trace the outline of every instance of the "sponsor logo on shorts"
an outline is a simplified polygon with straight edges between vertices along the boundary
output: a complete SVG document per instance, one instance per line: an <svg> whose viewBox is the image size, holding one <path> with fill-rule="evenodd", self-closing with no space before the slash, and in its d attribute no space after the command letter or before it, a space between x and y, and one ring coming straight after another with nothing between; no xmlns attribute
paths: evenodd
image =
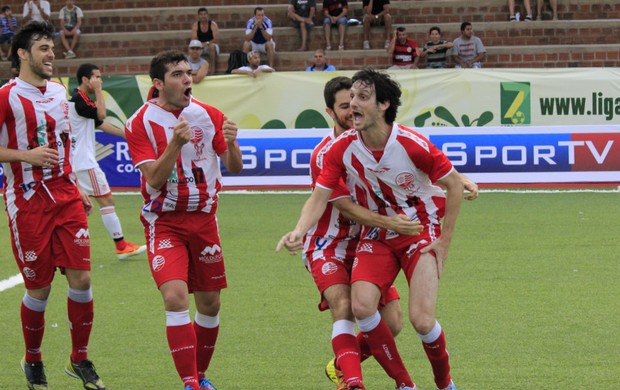
<svg viewBox="0 0 620 390"><path fill-rule="evenodd" d="M357 250L359 252L366 252L373 253L373 247L371 243L364 243L360 244Z"/></svg>
<svg viewBox="0 0 620 390"><path fill-rule="evenodd" d="M173 246L170 239L163 239L159 241L157 249L159 250L162 249L168 249L173 248Z"/></svg>
<svg viewBox="0 0 620 390"><path fill-rule="evenodd" d="M212 246L206 246L201 253L199 257L199 260L204 263L216 263L222 261L223 257L221 251L221 247L216 244Z"/></svg>
<svg viewBox="0 0 620 390"><path fill-rule="evenodd" d="M213 277L212 275L211 280L216 280L225 278L225 273L220 275L214 276Z"/></svg>
<svg viewBox="0 0 620 390"><path fill-rule="evenodd" d="M29 280L34 280L36 277L36 272L30 268L26 267L25 267L22 269L22 273L25 278Z"/></svg>
<svg viewBox="0 0 620 390"><path fill-rule="evenodd" d="M88 246L90 243L89 237L89 233L88 229L81 228L75 235L74 243L80 246Z"/></svg>
<svg viewBox="0 0 620 390"><path fill-rule="evenodd" d="M165 265L165 259L163 256L159 255L158 255L154 257L152 261L152 268L154 272L157 272L161 270Z"/></svg>
<svg viewBox="0 0 620 390"><path fill-rule="evenodd" d="M337 264L336 264L332 262L325 262L322 267L322 273L325 275L331 275L337 272L338 268Z"/></svg>
<svg viewBox="0 0 620 390"><path fill-rule="evenodd" d="M24 258L26 262L33 262L37 260L38 256L37 256L35 251L26 251L24 254Z"/></svg>

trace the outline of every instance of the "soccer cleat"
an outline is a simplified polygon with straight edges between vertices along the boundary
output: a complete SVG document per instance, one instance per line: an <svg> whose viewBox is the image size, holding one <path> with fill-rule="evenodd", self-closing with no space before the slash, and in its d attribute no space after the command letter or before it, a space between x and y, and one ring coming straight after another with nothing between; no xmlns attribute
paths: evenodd
<svg viewBox="0 0 620 390"><path fill-rule="evenodd" d="M327 364L325 368L325 373L328 379L330 379L336 386L336 390L347 390L347 386L342 371L335 367L335 358L332 358Z"/></svg>
<svg viewBox="0 0 620 390"><path fill-rule="evenodd" d="M117 258L120 260L124 260L128 258L142 253L146 251L146 245L139 246L134 244L128 241L126 247L122 250L116 250Z"/></svg>
<svg viewBox="0 0 620 390"><path fill-rule="evenodd" d="M104 384L97 374L94 367L93 363L89 360L85 360L77 364L72 362L70 358L65 368L65 372L70 376L82 380L85 389L90 390L105 390L106 388Z"/></svg>
<svg viewBox="0 0 620 390"><path fill-rule="evenodd" d="M28 390L47 390L48 386L45 371L44 366L42 362L29 363L25 361L25 358L22 358L20 365L22 370L25 374L28 384Z"/></svg>
<svg viewBox="0 0 620 390"><path fill-rule="evenodd" d="M450 381L449 385L446 387L442 389L437 389L440 390L457 390L457 389L453 381Z"/></svg>
<svg viewBox="0 0 620 390"><path fill-rule="evenodd" d="M217 390L213 384L211 383L209 379L203 377L203 378L200 379L199 384L200 390Z"/></svg>

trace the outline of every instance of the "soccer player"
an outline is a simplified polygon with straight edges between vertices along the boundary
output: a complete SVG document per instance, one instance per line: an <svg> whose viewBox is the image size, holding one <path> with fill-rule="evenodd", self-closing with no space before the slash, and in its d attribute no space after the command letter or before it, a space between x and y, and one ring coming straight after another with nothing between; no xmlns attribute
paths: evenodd
<svg viewBox="0 0 620 390"><path fill-rule="evenodd" d="M304 235L321 217L332 193L343 179L359 204L382 215L405 214L410 220L419 220L425 229L418 235L399 235L390 230L364 227L356 252L356 264L352 271L351 303L356 322L367 341L374 357L395 381L398 389L415 389L415 385L408 373L396 348L394 338L377 310L381 297L387 293L399 271L403 270L409 284L409 319L420 337L434 372L437 389L456 389L450 375L450 368L444 333L435 316L438 286L454 231L464 189L462 178L443 153L421 135L395 121L401 94L400 86L386 74L368 68L354 74L351 92L354 130L347 131L333 143L323 158L323 168L316 182L315 189L303 208L295 229L282 237L276 249L286 248L294 252ZM446 186L446 195L435 183Z"/></svg>
<svg viewBox="0 0 620 390"><path fill-rule="evenodd" d="M77 71L77 79L79 87L74 91L69 102L69 115L72 131L72 141L74 145L74 150L72 164L78 180L83 191L96 200L100 207L99 209L103 224L115 244L117 259L123 260L146 251L146 245L139 246L125 240L119 219L116 213L114 199L106 178L96 159L95 146L96 142L95 135L96 127L110 134L119 136L124 138L124 131L104 121L107 114L102 88L101 72L96 65L86 63L80 65ZM89 94L95 94L95 102L90 99Z"/></svg>
<svg viewBox="0 0 620 390"><path fill-rule="evenodd" d="M69 284L67 303L72 347L72 351L65 370L67 374L82 380L85 389L106 389L88 356L88 344L94 315L90 273L90 246L87 217L92 207L88 196L81 192L74 179L70 159L71 144L66 91L61 84L49 81L53 71L54 51L54 28L50 23L33 21L24 26L15 36L11 54L21 62L19 76L0 89L0 159L3 163L5 198L14 256L23 277L26 289L20 312L26 352L21 364L30 389L48 389L47 380L41 354L41 345L45 327L45 312L56 268L60 268Z"/></svg>
<svg viewBox="0 0 620 390"><path fill-rule="evenodd" d="M406 234L416 234L423 230L418 221L411 221L403 215L388 217L375 213L354 203L346 186L342 182L338 189L333 192L325 211L316 225L311 227L304 239L303 261L313 278L321 294L320 311L330 309L333 321L332 332L332 345L336 358L329 363L326 369L328 376L338 384L338 389L364 389L360 362L371 356L370 349L361 334L355 335L353 314L351 310L350 289L350 276L355 254L355 249L359 240L360 226L357 222L371 226L382 226ZM312 153L310 162L313 187L321 170L323 157L336 138L353 126L350 105L351 78L346 77L336 77L325 84L324 93L326 111L334 121L334 130L319 143ZM393 334L398 334L402 327L402 314L399 302L399 296L395 288L390 288L386 296L381 299L380 312Z"/></svg>
<svg viewBox="0 0 620 390"><path fill-rule="evenodd" d="M236 140L237 126L220 111L191 97L192 77L191 68L183 53L176 51L165 51L152 58L149 72L158 96L147 102L127 121L125 131L133 163L142 172L141 185L145 201L141 217L145 230L151 272L164 301L167 339L175 366L186 390L214 390L213 386L205 375L214 350L219 328L220 290L227 286L224 264L216 217L217 200L222 181L219 162L220 158L229 172L239 173L243 166L241 152ZM193 325L190 319L188 294L193 292L197 311Z"/></svg>

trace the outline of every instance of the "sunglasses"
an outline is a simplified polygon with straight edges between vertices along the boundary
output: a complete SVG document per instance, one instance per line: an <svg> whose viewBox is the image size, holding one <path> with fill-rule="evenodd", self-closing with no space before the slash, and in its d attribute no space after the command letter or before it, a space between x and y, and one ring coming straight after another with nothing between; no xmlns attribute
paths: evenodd
<svg viewBox="0 0 620 390"><path fill-rule="evenodd" d="M200 50L203 48L199 47L191 47L190 50Z"/></svg>

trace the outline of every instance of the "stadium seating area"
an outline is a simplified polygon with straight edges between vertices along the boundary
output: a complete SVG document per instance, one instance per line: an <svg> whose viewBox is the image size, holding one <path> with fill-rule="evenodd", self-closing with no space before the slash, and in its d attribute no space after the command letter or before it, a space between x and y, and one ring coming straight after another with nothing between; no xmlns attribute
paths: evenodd
<svg viewBox="0 0 620 390"><path fill-rule="evenodd" d="M460 35L459 27L462 21L472 21L475 34L481 38L487 49L486 68L506 67L620 67L620 0L602 2L598 0L559 0L558 21L508 22L507 0L392 0L391 7L395 26L406 26L409 36L421 46L426 40L429 27L436 25L442 29L444 39L451 40ZM57 45L56 73L60 76L73 75L78 65L87 60L101 66L106 74L126 74L147 73L149 60L158 51L174 47L185 51L189 40L191 26L195 21L198 6L207 6L211 17L219 25L221 54L216 67L216 74L225 72L229 52L241 47L246 22L257 4L248 0L113 0L77 0L75 4L83 9L85 16L81 41L77 49L78 58L67 60L62 58L60 41ZM315 27L310 38L310 52L296 52L299 42L298 32L291 25L286 16L287 1L281 0L264 0L260 4L274 24L274 38L277 42L276 69L280 71L302 70L309 65L313 55L312 50L323 47L323 33L321 27ZM339 69L359 69L365 66L384 68L389 65L390 59L383 49L383 31L375 27L371 34L371 50L361 50L362 26L349 26L345 51L328 52L328 61ZM361 1L352 1L350 16L361 20ZM64 4L64 0L51 0L53 19L57 19L58 11ZM21 16L23 2L9 2L15 16ZM5 79L9 76L9 65L0 67L0 78Z"/></svg>

